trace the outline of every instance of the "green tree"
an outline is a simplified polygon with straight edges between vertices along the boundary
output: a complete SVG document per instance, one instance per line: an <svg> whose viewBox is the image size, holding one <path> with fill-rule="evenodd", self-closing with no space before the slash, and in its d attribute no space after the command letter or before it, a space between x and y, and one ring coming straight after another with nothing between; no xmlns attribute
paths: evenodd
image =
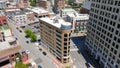
<svg viewBox="0 0 120 68"><path fill-rule="evenodd" d="M32 33L32 31L28 29L24 31L26 35L30 37Z"/></svg>
<svg viewBox="0 0 120 68"><path fill-rule="evenodd" d="M38 37L34 34L30 34L32 35L30 37L32 42L36 42L37 38Z"/></svg>
<svg viewBox="0 0 120 68"><path fill-rule="evenodd" d="M70 66L66 66L65 68L72 68Z"/></svg>
<svg viewBox="0 0 120 68"><path fill-rule="evenodd" d="M21 62L17 62L15 65L15 68L28 68L28 65L26 65Z"/></svg>
<svg viewBox="0 0 120 68"><path fill-rule="evenodd" d="M30 0L30 5L35 7L37 3L36 0Z"/></svg>

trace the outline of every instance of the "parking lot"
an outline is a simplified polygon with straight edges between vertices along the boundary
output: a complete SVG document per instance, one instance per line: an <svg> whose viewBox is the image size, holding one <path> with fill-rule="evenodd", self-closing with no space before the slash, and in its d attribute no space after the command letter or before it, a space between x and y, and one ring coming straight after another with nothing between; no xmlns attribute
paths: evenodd
<svg viewBox="0 0 120 68"><path fill-rule="evenodd" d="M36 23L32 23L24 26L20 26L23 30L30 29L28 30L32 30L32 32L38 35L40 35L40 27L39 22L34 22Z"/></svg>

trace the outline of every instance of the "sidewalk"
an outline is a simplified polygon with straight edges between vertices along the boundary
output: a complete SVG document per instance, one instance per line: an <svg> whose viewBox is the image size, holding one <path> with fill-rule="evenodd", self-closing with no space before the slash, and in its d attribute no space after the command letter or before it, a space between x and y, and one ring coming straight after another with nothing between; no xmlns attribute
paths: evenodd
<svg viewBox="0 0 120 68"><path fill-rule="evenodd" d="M83 36L86 36L88 34L84 33L78 32L80 33L71 33L71 37Z"/></svg>
<svg viewBox="0 0 120 68"><path fill-rule="evenodd" d="M65 64L63 64L56 59L55 56L54 56L49 52L47 50L44 46L40 45L39 48L40 48L47 53L47 56L51 58L57 66L59 68L66 68L66 66L70 66L72 68L73 64L73 62L70 56L70 62Z"/></svg>

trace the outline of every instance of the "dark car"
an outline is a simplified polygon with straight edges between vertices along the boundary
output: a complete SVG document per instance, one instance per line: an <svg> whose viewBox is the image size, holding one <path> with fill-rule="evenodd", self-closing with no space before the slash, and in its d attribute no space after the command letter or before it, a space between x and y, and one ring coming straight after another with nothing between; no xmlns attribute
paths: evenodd
<svg viewBox="0 0 120 68"><path fill-rule="evenodd" d="M29 43L29 41L26 41L26 43Z"/></svg>
<svg viewBox="0 0 120 68"><path fill-rule="evenodd" d="M21 26L21 28L25 28L25 26Z"/></svg>
<svg viewBox="0 0 120 68"><path fill-rule="evenodd" d="M39 64L38 63L38 68L42 68L43 67Z"/></svg>
<svg viewBox="0 0 120 68"><path fill-rule="evenodd" d="M28 34L27 36L26 34L25 38L29 38Z"/></svg>
<svg viewBox="0 0 120 68"><path fill-rule="evenodd" d="M18 40L17 36L15 39Z"/></svg>
<svg viewBox="0 0 120 68"><path fill-rule="evenodd" d="M16 29L19 29L17 26Z"/></svg>
<svg viewBox="0 0 120 68"><path fill-rule="evenodd" d="M39 47L39 51L42 51L41 47L40 49Z"/></svg>
<svg viewBox="0 0 120 68"><path fill-rule="evenodd" d="M47 53L45 52L43 52L43 55L47 55Z"/></svg>
<svg viewBox="0 0 120 68"><path fill-rule="evenodd" d="M20 29L19 32L22 32Z"/></svg>

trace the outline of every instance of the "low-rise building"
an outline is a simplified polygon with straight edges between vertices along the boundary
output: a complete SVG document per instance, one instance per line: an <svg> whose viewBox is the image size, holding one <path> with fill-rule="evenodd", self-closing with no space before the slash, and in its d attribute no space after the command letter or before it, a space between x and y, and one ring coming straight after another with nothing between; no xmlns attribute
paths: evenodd
<svg viewBox="0 0 120 68"><path fill-rule="evenodd" d="M78 4L81 3L82 3L86 0L70 0L70 2Z"/></svg>
<svg viewBox="0 0 120 68"><path fill-rule="evenodd" d="M89 17L89 15L87 14L80 14L73 9L69 8L68 8L61 10L60 15L60 16L67 21L72 23L73 30L75 30L76 32L76 30L80 32L86 32L86 25L88 21Z"/></svg>
<svg viewBox="0 0 120 68"><path fill-rule="evenodd" d="M6 4L7 0L0 0L0 9L3 9L7 7Z"/></svg>
<svg viewBox="0 0 120 68"><path fill-rule="evenodd" d="M67 21L71 22L72 24L73 30L77 31L76 30L79 32L80 32L82 33L87 32L86 29L86 25L89 19L89 15L87 14L81 14L75 13L73 14L67 14L67 18L66 16Z"/></svg>
<svg viewBox="0 0 120 68"><path fill-rule="evenodd" d="M83 14L89 14L91 7L91 0L85 0L85 2L84 2L82 7L80 9L80 13Z"/></svg>
<svg viewBox="0 0 120 68"><path fill-rule="evenodd" d="M47 0L39 0L37 6L42 7L42 8L47 9Z"/></svg>
<svg viewBox="0 0 120 68"><path fill-rule="evenodd" d="M23 11L27 17L27 21L34 21L35 19L35 17L34 12L31 11L27 9L21 9L21 11Z"/></svg>
<svg viewBox="0 0 120 68"><path fill-rule="evenodd" d="M12 35L12 33L10 29L6 30L1 30L0 33L0 48L1 46L0 51L0 67L10 63L12 63L13 59L14 61L16 57L13 56L17 53L18 53L21 47L18 45L15 39ZM12 59L11 60L11 58L12 58Z"/></svg>
<svg viewBox="0 0 120 68"><path fill-rule="evenodd" d="M15 21L16 24L23 24L27 23L27 18L26 14L22 11L20 11L19 9L15 11L9 11L7 12L8 18L9 18Z"/></svg>
<svg viewBox="0 0 120 68"><path fill-rule="evenodd" d="M7 25L8 23L8 22L7 18L5 14L1 9L0 11L0 26Z"/></svg>
<svg viewBox="0 0 120 68"><path fill-rule="evenodd" d="M63 9L60 11L60 15L62 18L66 18L67 16L67 14L72 14L76 11L75 10L70 8L65 8L67 9Z"/></svg>
<svg viewBox="0 0 120 68"><path fill-rule="evenodd" d="M6 9L7 14L8 18L14 20L16 24L19 24L24 25L36 22L40 21L39 20L35 18L34 12L30 11L32 10L24 9L18 9L12 8L14 9Z"/></svg>
<svg viewBox="0 0 120 68"><path fill-rule="evenodd" d="M50 53L52 53L57 59L58 60L62 63L68 63L70 60L70 38L72 26L70 22L66 22L58 16L52 18L46 17L40 18L40 23L41 41L44 47L46 47Z"/></svg>
<svg viewBox="0 0 120 68"><path fill-rule="evenodd" d="M48 13L50 13L46 10L42 8L36 7L32 7L34 8L27 8L27 9L32 11L33 13L34 11L34 15L37 17L39 17L39 18L48 16Z"/></svg>

